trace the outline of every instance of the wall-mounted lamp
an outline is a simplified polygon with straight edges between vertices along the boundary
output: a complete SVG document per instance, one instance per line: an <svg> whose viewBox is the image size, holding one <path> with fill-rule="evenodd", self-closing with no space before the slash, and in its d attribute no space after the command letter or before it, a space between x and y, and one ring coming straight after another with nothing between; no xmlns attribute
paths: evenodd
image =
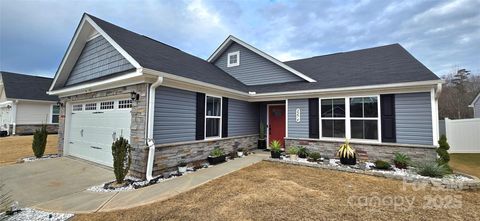
<svg viewBox="0 0 480 221"><path fill-rule="evenodd" d="M131 100L134 101L138 101L139 99L139 94L133 91L129 94L131 94Z"/></svg>
<svg viewBox="0 0 480 221"><path fill-rule="evenodd" d="M56 104L61 107L63 107L64 104L60 101L56 101L58 102Z"/></svg>

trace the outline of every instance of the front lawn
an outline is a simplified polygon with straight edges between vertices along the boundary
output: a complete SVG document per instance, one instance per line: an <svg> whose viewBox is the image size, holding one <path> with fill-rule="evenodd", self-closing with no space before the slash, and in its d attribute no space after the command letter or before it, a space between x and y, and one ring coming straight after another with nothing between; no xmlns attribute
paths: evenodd
<svg viewBox="0 0 480 221"><path fill-rule="evenodd" d="M33 135L28 136L18 136L0 137L0 166L3 165L15 163L18 159L33 156L32 145ZM45 154L53 154L57 153L58 139L58 135L54 134L50 134L47 139L47 143L46 147Z"/></svg>
<svg viewBox="0 0 480 221"><path fill-rule="evenodd" d="M73 220L254 220L409 220L448 220L453 219L480 220L480 191L454 191L415 188L408 184L404 185L401 181L369 176L328 170L268 162L261 162L254 165L212 181L206 184L165 201L130 209L103 213L85 214L75 216Z"/></svg>
<svg viewBox="0 0 480 221"><path fill-rule="evenodd" d="M453 170L473 175L480 178L480 153L457 153L453 154L449 154L451 159L449 163Z"/></svg>

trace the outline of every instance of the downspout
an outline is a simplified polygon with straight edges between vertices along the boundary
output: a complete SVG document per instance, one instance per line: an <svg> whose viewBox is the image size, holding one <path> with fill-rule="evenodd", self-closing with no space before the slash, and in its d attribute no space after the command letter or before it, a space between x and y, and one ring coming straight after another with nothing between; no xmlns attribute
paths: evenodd
<svg viewBox="0 0 480 221"><path fill-rule="evenodd" d="M12 135L15 135L16 134L16 130L17 114L17 110L18 100L15 100L12 105L12 114L13 112L12 121Z"/></svg>
<svg viewBox="0 0 480 221"><path fill-rule="evenodd" d="M438 83L437 86L435 95L435 99L438 100L442 91L442 83Z"/></svg>
<svg viewBox="0 0 480 221"><path fill-rule="evenodd" d="M155 98L155 92L157 87L162 84L163 80L163 77L158 77L156 81L150 86L149 94L148 119L148 125L147 129L148 133L147 139L148 151L148 156L146 172L146 178L149 182L154 177L152 175L153 171L153 167L155 151L155 145L153 137L153 126L154 120Z"/></svg>

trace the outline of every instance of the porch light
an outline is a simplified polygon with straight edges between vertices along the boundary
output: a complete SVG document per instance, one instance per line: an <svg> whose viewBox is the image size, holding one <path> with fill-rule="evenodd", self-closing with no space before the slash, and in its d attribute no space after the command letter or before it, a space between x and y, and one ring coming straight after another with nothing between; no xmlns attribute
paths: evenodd
<svg viewBox="0 0 480 221"><path fill-rule="evenodd" d="M129 94L131 94L131 100L134 101L139 100L139 94L133 91Z"/></svg>
<svg viewBox="0 0 480 221"><path fill-rule="evenodd" d="M56 104L61 107L63 107L63 103L61 101L57 101L57 103Z"/></svg>

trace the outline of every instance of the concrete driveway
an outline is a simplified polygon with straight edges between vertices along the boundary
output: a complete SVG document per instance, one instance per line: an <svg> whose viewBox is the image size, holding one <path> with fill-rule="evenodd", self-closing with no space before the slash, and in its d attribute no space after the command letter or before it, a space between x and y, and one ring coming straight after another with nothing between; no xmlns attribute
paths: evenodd
<svg viewBox="0 0 480 221"><path fill-rule="evenodd" d="M68 196L82 191L91 186L100 184L106 181L113 180L114 178L113 172L107 168L73 158L62 157L53 159L30 162L5 166L0 167L0 183L5 183L5 190L11 191L12 199L19 202L21 207L31 207L41 203Z"/></svg>

